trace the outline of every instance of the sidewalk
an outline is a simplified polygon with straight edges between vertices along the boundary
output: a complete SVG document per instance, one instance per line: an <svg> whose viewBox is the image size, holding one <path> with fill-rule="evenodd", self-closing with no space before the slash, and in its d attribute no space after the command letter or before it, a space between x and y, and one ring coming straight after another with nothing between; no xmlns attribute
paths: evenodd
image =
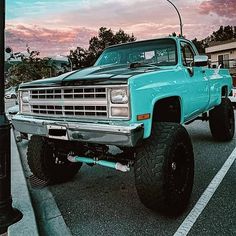
<svg viewBox="0 0 236 236"><path fill-rule="evenodd" d="M35 215L27 185L22 166L17 147L13 132L11 129L11 187L13 203L13 206L21 211L24 217L18 222L12 225L8 229L8 236L39 236L36 220Z"/></svg>
<svg viewBox="0 0 236 236"><path fill-rule="evenodd" d="M33 222L29 222L26 218L26 224L19 225L19 229L22 234L19 235L28 235L32 236L36 235L50 236L54 235L61 236L71 236L71 233L64 220L62 215L52 194L46 185L40 181L40 180L33 176L28 165L26 156L28 141L23 139L22 141L16 144L14 139L14 146L16 147L11 148L16 150L18 158L15 158L20 162L17 164L12 163L12 171L14 167L20 165L22 174L24 177L25 186L27 189L27 193L29 197L29 191L31 199L26 200L21 198L18 199L18 201L22 201L24 205L26 204L31 205L31 213L29 213L29 218L31 214L34 220ZM15 196L18 188L12 184L12 185L13 191L12 189L13 201ZM30 233L26 234L22 231L23 227L30 228ZM12 139L20 134L16 131L12 136ZM17 205L17 199L13 204L22 211L22 209ZM13 183L17 179L12 176ZM36 227L35 219L36 219L37 225ZM12 234L13 236L20 234ZM32 228L31 225L35 225ZM14 154L12 157L14 158Z"/></svg>

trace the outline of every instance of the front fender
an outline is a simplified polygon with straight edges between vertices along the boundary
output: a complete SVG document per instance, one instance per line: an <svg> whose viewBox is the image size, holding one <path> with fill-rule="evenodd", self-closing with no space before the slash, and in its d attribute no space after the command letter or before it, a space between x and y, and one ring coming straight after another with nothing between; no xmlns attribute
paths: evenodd
<svg viewBox="0 0 236 236"><path fill-rule="evenodd" d="M148 73L144 75L139 75L131 78L129 81L131 101L131 115L132 113L131 123L135 123L139 122L144 124L144 138L148 138L150 136L152 128L153 115L154 107L157 101L161 99L175 96L179 97L182 105L181 93L185 92L186 89L181 82L182 78L184 78L182 70L176 68L174 69L166 69L161 71ZM137 119L137 115L144 114L148 113L150 114L150 119L138 121ZM181 114L183 109L181 104ZM181 115L181 123L183 122Z"/></svg>

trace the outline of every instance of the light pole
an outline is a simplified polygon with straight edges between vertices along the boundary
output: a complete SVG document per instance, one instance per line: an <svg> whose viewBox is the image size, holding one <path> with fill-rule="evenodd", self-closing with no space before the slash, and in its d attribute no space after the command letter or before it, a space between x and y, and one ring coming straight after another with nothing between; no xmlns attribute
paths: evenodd
<svg viewBox="0 0 236 236"><path fill-rule="evenodd" d="M10 165L11 167L10 160L11 155L10 144L10 124L6 116L5 111L5 107L4 94L5 90L4 65L4 58L5 52L4 54L5 45L4 41L5 39L4 34L5 36L5 0L1 0L0 3L0 234L6 232L8 227L12 224L18 221L22 218L22 214L19 210L12 208L11 187L11 170Z"/></svg>
<svg viewBox="0 0 236 236"><path fill-rule="evenodd" d="M182 38L183 34L183 26L181 16L176 6L169 0L167 0L175 9L178 15L180 23L180 35Z"/></svg>

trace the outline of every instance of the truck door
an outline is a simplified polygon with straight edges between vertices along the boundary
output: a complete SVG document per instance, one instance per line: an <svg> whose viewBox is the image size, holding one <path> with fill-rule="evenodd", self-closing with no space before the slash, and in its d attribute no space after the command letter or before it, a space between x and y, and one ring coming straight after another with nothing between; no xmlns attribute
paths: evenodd
<svg viewBox="0 0 236 236"><path fill-rule="evenodd" d="M202 67L193 67L194 57L195 53L192 47L189 43L182 41L181 44L181 54L182 64L185 72L186 90L185 89L186 94L184 97L183 105L185 121L195 117L201 113L204 112L209 102L209 81L206 75L206 68Z"/></svg>

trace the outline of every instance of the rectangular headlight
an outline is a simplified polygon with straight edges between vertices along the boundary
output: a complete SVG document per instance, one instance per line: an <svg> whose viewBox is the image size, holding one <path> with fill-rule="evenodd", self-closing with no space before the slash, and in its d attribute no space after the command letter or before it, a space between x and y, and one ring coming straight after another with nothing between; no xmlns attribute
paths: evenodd
<svg viewBox="0 0 236 236"><path fill-rule="evenodd" d="M130 117L130 104L129 91L129 87L125 85L120 85L122 86L114 86L114 87L109 89L108 92L109 92L108 96L109 100L109 118L119 119L129 119Z"/></svg>
<svg viewBox="0 0 236 236"><path fill-rule="evenodd" d="M29 103L29 92L27 91L22 91L21 93L21 97L22 103Z"/></svg>
<svg viewBox="0 0 236 236"><path fill-rule="evenodd" d="M20 112L23 113L28 113L30 112L29 97L29 91L20 91L19 96L20 94L19 99Z"/></svg>
<svg viewBox="0 0 236 236"><path fill-rule="evenodd" d="M128 107L112 107L111 110L111 115L115 117L128 117L129 114Z"/></svg>
<svg viewBox="0 0 236 236"><path fill-rule="evenodd" d="M24 113L29 113L30 111L30 106L27 104L22 104L21 108L21 112Z"/></svg>
<svg viewBox="0 0 236 236"><path fill-rule="evenodd" d="M118 89L112 89L110 93L111 101L112 103L117 104L127 104L128 102L128 97L127 88L122 88Z"/></svg>

